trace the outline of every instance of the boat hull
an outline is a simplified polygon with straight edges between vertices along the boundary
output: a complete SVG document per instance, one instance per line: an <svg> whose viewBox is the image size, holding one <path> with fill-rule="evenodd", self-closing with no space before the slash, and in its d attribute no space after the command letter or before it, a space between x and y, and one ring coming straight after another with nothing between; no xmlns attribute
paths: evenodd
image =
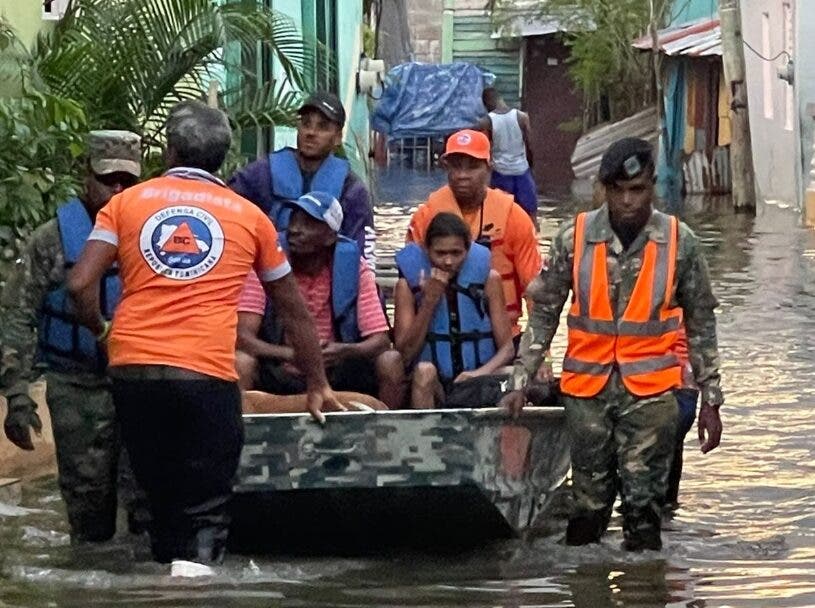
<svg viewBox="0 0 815 608"><path fill-rule="evenodd" d="M233 545L254 550L340 543L365 544L369 536L382 544L425 544L427 540L478 542L484 539L517 535L534 526L569 471L568 440L562 408L529 408L515 421L498 408L329 414L325 426L317 425L308 415L244 415L246 439L240 463L234 504Z"/></svg>

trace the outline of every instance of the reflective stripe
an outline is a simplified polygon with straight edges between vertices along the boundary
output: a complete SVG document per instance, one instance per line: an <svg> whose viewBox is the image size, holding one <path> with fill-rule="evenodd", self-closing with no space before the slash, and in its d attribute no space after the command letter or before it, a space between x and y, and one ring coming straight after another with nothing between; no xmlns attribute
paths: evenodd
<svg viewBox="0 0 815 608"><path fill-rule="evenodd" d="M290 262L286 261L273 268L265 269L258 274L258 278L263 282L272 282L280 279L287 275L291 272Z"/></svg>
<svg viewBox="0 0 815 608"><path fill-rule="evenodd" d="M87 240L95 240L104 242L117 247L119 243L117 234L111 231L102 229L94 229L89 235Z"/></svg>
<svg viewBox="0 0 815 608"><path fill-rule="evenodd" d="M672 317L666 320L655 320L642 322L630 321L616 321L595 320L580 316L567 315L567 324L569 328L601 335L616 336L630 336L659 337L669 332L678 330L680 326L680 317Z"/></svg>
<svg viewBox="0 0 815 608"><path fill-rule="evenodd" d="M596 244L586 242L586 235L589 229L590 220L597 215L593 213L587 213L583 215L583 221L579 223L582 230L580 235L575 234L575 238L580 238L581 244L581 255L578 261L578 297L580 312L584 317L588 317L590 313L589 299L591 294L591 281L593 268L594 248Z"/></svg>
<svg viewBox="0 0 815 608"><path fill-rule="evenodd" d="M668 353L668 354L641 360L629 363L619 363L620 374L624 376L636 375L655 372L678 366L680 362L674 353Z"/></svg>
<svg viewBox="0 0 815 608"><path fill-rule="evenodd" d="M563 362L562 371L597 376L606 376L612 371L612 363L606 364L584 361L569 357L565 357Z"/></svg>
<svg viewBox="0 0 815 608"><path fill-rule="evenodd" d="M631 321L620 321L617 328L617 334L621 336L629 336L660 337L666 333L678 330L680 326L680 318L675 316L665 320L654 320L641 322Z"/></svg>
<svg viewBox="0 0 815 608"><path fill-rule="evenodd" d="M663 242L661 243L654 243L657 251L651 295L650 318L653 320L658 320L660 311L664 300L667 287L667 282L669 271L669 243ZM659 213L654 214L660 225L659 229L664 232L671 226L672 221L672 217ZM673 238L673 231L670 232L669 241Z"/></svg>
<svg viewBox="0 0 815 608"><path fill-rule="evenodd" d="M582 316L568 315L567 320L567 326L571 329L575 329L595 334L608 335L613 336L617 335L617 326L614 321L594 320Z"/></svg>

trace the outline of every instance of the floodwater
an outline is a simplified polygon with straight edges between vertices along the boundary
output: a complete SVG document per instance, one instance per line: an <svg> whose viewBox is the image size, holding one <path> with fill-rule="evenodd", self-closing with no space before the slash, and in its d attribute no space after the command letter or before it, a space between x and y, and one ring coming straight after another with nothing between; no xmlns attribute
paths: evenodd
<svg viewBox="0 0 815 608"><path fill-rule="evenodd" d="M756 217L734 214L726 200L687 202L681 211L704 243L720 305L719 332L726 403L722 411L725 431L721 448L706 456L699 454L693 430L688 437L680 509L665 525L665 549L633 556L620 551L621 533L618 517L601 546L570 549L559 544L560 533L530 541L508 541L464 553L392 553L354 558L252 557L231 555L214 580L199 582L169 579L166 567L150 563L145 543L123 538L94 549L69 547L63 508L53 478L26 483L21 507L0 504L0 607L174 606L515 607L791 607L815 606L815 287L815 233L801 228L795 212L770 206L760 208ZM440 181L438 175L416 177L404 172L380 183L380 191L400 204L382 204L377 212L384 254L403 238L411 205ZM575 212L573 204L547 203L542 210L542 241L547 242L559 221ZM563 352L562 338L554 345L556 355Z"/></svg>

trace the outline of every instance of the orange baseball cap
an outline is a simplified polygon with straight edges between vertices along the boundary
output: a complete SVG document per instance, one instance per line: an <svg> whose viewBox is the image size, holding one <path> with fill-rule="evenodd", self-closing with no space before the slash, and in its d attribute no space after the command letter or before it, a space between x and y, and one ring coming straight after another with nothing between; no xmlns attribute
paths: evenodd
<svg viewBox="0 0 815 608"><path fill-rule="evenodd" d="M483 133L479 131L468 129L464 129L453 134L449 137L446 143L445 153L441 156L443 158L451 154L464 154L475 158L490 161L490 142L487 136Z"/></svg>

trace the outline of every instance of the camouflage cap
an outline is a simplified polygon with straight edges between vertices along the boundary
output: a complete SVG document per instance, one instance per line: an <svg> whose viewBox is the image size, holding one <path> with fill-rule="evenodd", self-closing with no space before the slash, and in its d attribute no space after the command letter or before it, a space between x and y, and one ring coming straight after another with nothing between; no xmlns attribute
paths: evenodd
<svg viewBox="0 0 815 608"><path fill-rule="evenodd" d="M96 130L90 132L88 138L88 151L90 166L95 173L101 175L117 172L125 172L138 177L141 172L141 166L140 137L136 134L129 131L119 130Z"/></svg>

